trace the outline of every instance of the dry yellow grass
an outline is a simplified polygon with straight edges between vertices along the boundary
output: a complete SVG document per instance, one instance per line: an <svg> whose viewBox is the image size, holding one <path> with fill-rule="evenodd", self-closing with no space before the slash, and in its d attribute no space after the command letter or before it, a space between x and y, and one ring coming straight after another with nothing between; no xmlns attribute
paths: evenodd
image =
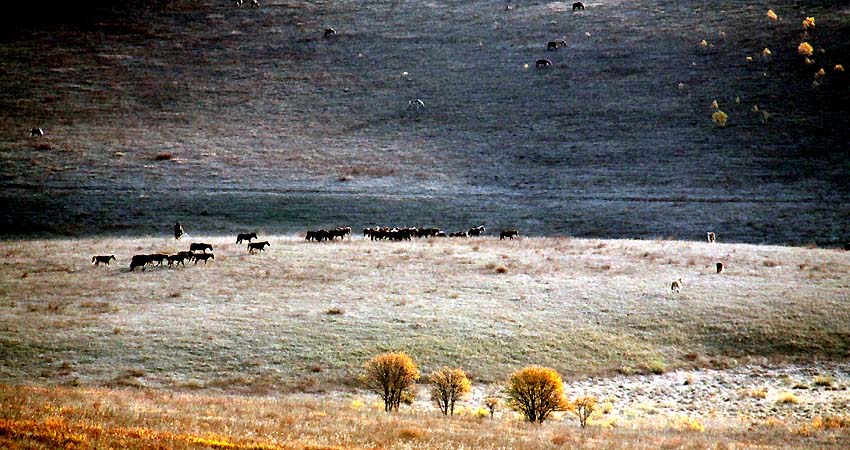
<svg viewBox="0 0 850 450"><path fill-rule="evenodd" d="M575 422L553 422L535 426L509 417L483 418L473 415L448 418L438 414L405 411L389 415L373 408L350 409L344 399L298 395L278 397L173 393L149 390L118 389L11 387L0 384L0 447L9 449L98 448L147 449L151 448L188 449L242 449L275 450L306 449L318 450L375 449L551 449L553 445L560 448L605 449L638 449L681 448L696 449L741 448L777 449L846 448L850 440L845 418L814 421L802 431L773 420L762 423L746 421L704 422L687 417L670 420L642 421L615 428L593 426L580 430Z"/></svg>

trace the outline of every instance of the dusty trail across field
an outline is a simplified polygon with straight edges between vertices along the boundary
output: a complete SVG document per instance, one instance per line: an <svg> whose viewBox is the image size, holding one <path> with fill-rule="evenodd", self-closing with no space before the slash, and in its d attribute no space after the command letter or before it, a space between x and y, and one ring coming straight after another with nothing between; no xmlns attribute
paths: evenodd
<svg viewBox="0 0 850 450"><path fill-rule="evenodd" d="M823 1L803 7L784 7L761 1L702 2L657 0L588 2L587 11L572 13L567 2L523 2L510 11L491 1L402 2L320 1L268 1L260 9L234 8L230 2L178 1L124 5L82 23L62 24L59 13L48 25L19 26L4 35L0 55L0 227L2 235L140 235L160 233L176 219L197 233L223 233L245 226L282 234L341 223L357 226L384 224L462 228L481 223L493 228L518 227L528 234L693 239L714 229L728 242L837 245L848 240L848 108L850 93L845 75L831 70L813 87L815 68L848 63L848 9ZM811 66L796 51L804 16L816 16L818 25L805 36L817 49ZM710 103L715 99L730 118L725 130L712 126ZM568 47L546 52L545 42L564 38ZM28 129L42 125L48 135L31 140ZM551 58L553 67L535 70L535 59ZM407 101L421 97L427 107L414 111ZM339 30L331 39L321 37L327 25ZM764 14L774 7L781 19L773 23Z"/></svg>

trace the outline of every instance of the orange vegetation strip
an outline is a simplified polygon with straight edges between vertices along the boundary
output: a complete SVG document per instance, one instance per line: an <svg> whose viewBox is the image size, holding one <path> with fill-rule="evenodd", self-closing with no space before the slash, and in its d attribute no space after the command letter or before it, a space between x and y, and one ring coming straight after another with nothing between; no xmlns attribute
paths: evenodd
<svg viewBox="0 0 850 450"><path fill-rule="evenodd" d="M191 435L180 435L167 432L159 432L145 428L129 428L117 427L105 428L99 425L92 425L80 423L69 424L63 418L53 416L41 421L0 419L0 442L11 440L33 441L66 449L82 449L94 447L93 439L101 446L105 441L114 440L123 447L157 448L167 441L217 449L234 450L290 450L301 449L324 450L343 450L338 447L293 447L260 442L244 443L236 443L219 436L210 435L206 437ZM141 441L134 445L132 441Z"/></svg>

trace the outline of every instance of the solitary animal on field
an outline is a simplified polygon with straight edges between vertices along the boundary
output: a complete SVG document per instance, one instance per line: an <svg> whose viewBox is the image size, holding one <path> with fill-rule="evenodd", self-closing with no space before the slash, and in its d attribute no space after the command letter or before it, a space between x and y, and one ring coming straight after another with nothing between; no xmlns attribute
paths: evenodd
<svg viewBox="0 0 850 450"><path fill-rule="evenodd" d="M331 27L329 27L325 29L324 33L324 37L327 38L333 36L335 36L337 33L335 29Z"/></svg>
<svg viewBox="0 0 850 450"><path fill-rule="evenodd" d="M714 232L707 232L707 239L708 243L714 243L716 239L716 236Z"/></svg>
<svg viewBox="0 0 850 450"><path fill-rule="evenodd" d="M251 232L253 233L241 233L237 235L237 239L236 244L241 244L243 240L247 240L250 242L254 239L258 238L256 233Z"/></svg>
<svg viewBox="0 0 850 450"><path fill-rule="evenodd" d="M723 272L724 268L724 266L722 262L717 262L716 265L716 273L719 274Z"/></svg>
<svg viewBox="0 0 850 450"><path fill-rule="evenodd" d="M500 240L502 240L506 238L508 238L513 241L513 237L518 236L518 230L514 229L510 229L512 230L505 230L501 231L500 236Z"/></svg>
<svg viewBox="0 0 850 450"><path fill-rule="evenodd" d="M194 257L195 261L194 262L196 265L199 260L203 260L206 265L208 259L215 259L214 254L210 253L204 253L202 254L196 254Z"/></svg>
<svg viewBox="0 0 850 450"><path fill-rule="evenodd" d="M32 128L30 132L31 133L31 137L39 137L44 136L44 131L40 128L36 127L38 128Z"/></svg>
<svg viewBox="0 0 850 450"><path fill-rule="evenodd" d="M535 66L537 68L546 67L550 67L552 64L550 60L546 59L540 59L536 61Z"/></svg>
<svg viewBox="0 0 850 450"><path fill-rule="evenodd" d="M560 47L566 47L567 44L565 40L562 40L558 41L549 41L547 44L546 49L549 50L556 50Z"/></svg>
<svg viewBox="0 0 850 450"><path fill-rule="evenodd" d="M267 240L262 242L253 243L249 243L247 249L249 253L252 253L257 250L264 251L265 246L270 246L270 244Z"/></svg>
<svg viewBox="0 0 850 450"><path fill-rule="evenodd" d="M213 250L213 246L209 244L203 243L193 243L191 244L190 245L190 251L194 252L197 251L203 251L203 253L206 253L206 249Z"/></svg>
<svg viewBox="0 0 850 450"><path fill-rule="evenodd" d="M683 280L684 279L680 278L678 279L673 281L671 285L671 291L680 292L681 289L683 285Z"/></svg>
<svg viewBox="0 0 850 450"><path fill-rule="evenodd" d="M102 255L92 256L92 263L96 266L97 266L101 263L103 263L107 265L109 265L111 260L116 260L115 256L114 255L104 256Z"/></svg>
<svg viewBox="0 0 850 450"><path fill-rule="evenodd" d="M417 110L418 110L425 107L424 101L418 98L411 100L409 100L409 106Z"/></svg>
<svg viewBox="0 0 850 450"><path fill-rule="evenodd" d="M180 240L180 239L184 233L182 226L179 222L176 222L173 228L173 230L174 236L176 240Z"/></svg>
<svg viewBox="0 0 850 450"><path fill-rule="evenodd" d="M134 271L135 267L142 267L143 272L145 270L144 266L149 263L151 263L151 259L150 255L136 255L132 257L130 265L130 271Z"/></svg>
<svg viewBox="0 0 850 450"><path fill-rule="evenodd" d="M572 5L572 9L573 11L580 10L585 10L585 5L581 2L574 2Z"/></svg>

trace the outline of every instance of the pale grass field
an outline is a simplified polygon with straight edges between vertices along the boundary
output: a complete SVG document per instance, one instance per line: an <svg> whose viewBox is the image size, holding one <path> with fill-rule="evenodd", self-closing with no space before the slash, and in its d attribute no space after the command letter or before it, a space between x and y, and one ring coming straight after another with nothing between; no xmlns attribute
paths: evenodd
<svg viewBox="0 0 850 450"><path fill-rule="evenodd" d="M150 448L190 449L195 448L230 449L478 449L683 449L848 448L850 436L845 425L825 425L816 421L811 424L788 424L777 420L759 421L740 420L703 422L687 418L635 422L618 427L594 426L582 430L570 419L537 425L524 423L509 414L501 413L492 418L466 413L452 418L404 409L400 413L388 414L380 411L380 406L356 398L298 395L280 397L193 394L130 389L12 387L0 385L0 400L5 406L0 412L0 445L8 449L101 448L145 449Z"/></svg>
<svg viewBox="0 0 850 450"><path fill-rule="evenodd" d="M252 255L232 237L196 236L178 243L171 238L22 240L0 242L0 380L2 384L0 442L12 448L94 448L99 446L193 448L847 448L847 428L829 429L810 421L839 411L848 398L843 375L831 390L794 391L803 404L779 405L774 398L783 384L775 385L757 410L737 416L707 410L677 416L663 393L642 401L639 394L657 383L608 382L615 409L582 432L569 417L540 427L525 425L503 411L493 421L473 417L481 396L497 390L511 372L531 363L557 368L576 390L588 389L589 377L768 364L815 365L848 360L850 254L838 250L698 242L540 238L500 241L495 238L421 240L397 243L355 239L331 243L309 243L297 236L260 236L272 244L265 252ZM477 400L464 405L462 418L443 419L423 399L396 416L373 409L374 398L355 388L363 362L390 349L408 351L425 374L444 365L461 366L471 375ZM130 273L127 265L132 254L179 251L192 242L213 243L217 259L184 268L155 267ZM118 260L108 267L93 267L89 261L94 254L115 254ZM698 380L693 394L721 401ZM681 276L686 281L680 294L670 292L670 282ZM713 273L716 260L727 264L724 274ZM736 398L750 385L740 384Z"/></svg>
<svg viewBox="0 0 850 450"><path fill-rule="evenodd" d="M8 241L0 243L0 338L4 343L0 379L10 383L120 385L177 388L221 388L232 391L264 393L282 389L311 392L353 385L364 361L381 352L399 349L410 353L425 372L446 365L463 367L477 383L501 382L513 371L529 363L556 367L568 380L595 375L769 362L774 363L846 359L850 343L850 260L847 253L835 250L674 241L596 240L557 238L439 240L396 243L356 239L326 244L308 243L295 236L260 236L272 243L266 252L251 255L231 237L194 237L190 240L213 243L217 259L180 269L155 268L128 273L130 255L187 249L189 243L166 238ZM119 259L109 267L91 267L92 254L114 254ZM670 281L683 276L685 289L679 294L670 292ZM714 262L723 261L728 269L721 275L714 274Z"/></svg>

